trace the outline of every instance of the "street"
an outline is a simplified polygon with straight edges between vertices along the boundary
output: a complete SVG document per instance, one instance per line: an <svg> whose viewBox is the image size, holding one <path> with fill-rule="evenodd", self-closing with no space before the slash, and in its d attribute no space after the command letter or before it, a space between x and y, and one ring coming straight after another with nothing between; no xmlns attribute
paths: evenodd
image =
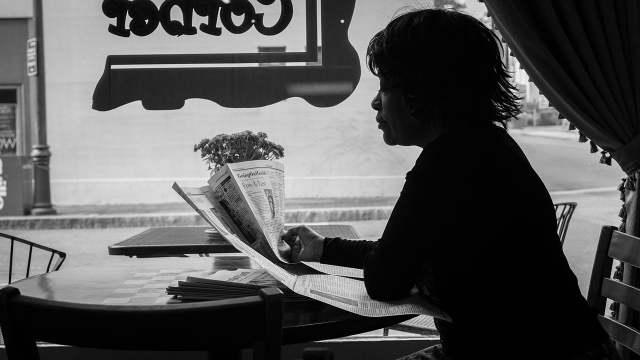
<svg viewBox="0 0 640 360"><path fill-rule="evenodd" d="M538 136L529 136L512 132L513 137L521 147L532 165L544 182L550 192L568 190L601 188L606 187L617 188L624 174L614 160L611 167L600 163L601 152L591 154L589 143L581 143L572 140L542 137Z"/></svg>
<svg viewBox="0 0 640 360"><path fill-rule="evenodd" d="M618 213L621 203L616 188L623 174L617 165L607 166L598 163L601 154L590 154L588 145L564 139L546 138L513 134L514 138L519 143L550 191L554 201L577 201L578 206L570 225L564 248L569 262L576 275L583 294L587 291L593 258L601 225L619 225ZM147 228L108 228L103 229L35 230L11 230L10 233L66 252L68 256L62 268L75 267L93 263L118 260L115 256L109 256L107 252L108 245L121 241L142 231ZM386 224L386 220L352 222L364 238L374 240L380 236ZM510 185L509 190L514 192L514 201L517 201L517 191L527 191ZM510 259L505 259L505 266L514 267L518 264Z"/></svg>

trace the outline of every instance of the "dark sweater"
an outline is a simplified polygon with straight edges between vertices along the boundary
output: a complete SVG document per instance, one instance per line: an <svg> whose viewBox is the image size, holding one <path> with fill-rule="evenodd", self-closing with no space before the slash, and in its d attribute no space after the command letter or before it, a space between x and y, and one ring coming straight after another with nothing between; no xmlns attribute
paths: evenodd
<svg viewBox="0 0 640 360"><path fill-rule="evenodd" d="M452 322L436 321L445 351L455 359L475 358L484 352L483 347L492 347L490 358L562 358L605 341L609 337L596 320L595 311L588 306L564 255L557 234L554 207L547 190L517 144L501 127L489 127L444 133L424 148L414 167L406 176L406 182L382 236L378 241L326 239L321 262L363 269L367 290L371 298L385 300L403 298L414 285L426 296L439 305L452 317Z"/></svg>

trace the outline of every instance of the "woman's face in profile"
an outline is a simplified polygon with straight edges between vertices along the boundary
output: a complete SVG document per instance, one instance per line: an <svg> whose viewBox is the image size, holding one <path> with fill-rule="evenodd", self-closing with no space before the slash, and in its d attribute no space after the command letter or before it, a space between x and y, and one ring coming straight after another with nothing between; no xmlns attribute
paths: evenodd
<svg viewBox="0 0 640 360"><path fill-rule="evenodd" d="M423 122L410 116L408 111L402 99L403 95L402 89L390 83L380 75L380 87L371 104L372 108L377 111L376 120L378 124L378 128L383 131L383 140L387 145L416 146L424 146L423 141L426 130L426 127Z"/></svg>

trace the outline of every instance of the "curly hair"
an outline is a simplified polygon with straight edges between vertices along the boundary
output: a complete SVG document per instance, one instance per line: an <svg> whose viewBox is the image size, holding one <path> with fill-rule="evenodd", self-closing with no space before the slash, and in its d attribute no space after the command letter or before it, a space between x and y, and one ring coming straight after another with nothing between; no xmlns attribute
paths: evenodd
<svg viewBox="0 0 640 360"><path fill-rule="evenodd" d="M502 60L503 49L497 35L481 22L469 15L446 9L415 9L396 17L370 40L367 50L367 66L374 75L384 78L392 84L402 89L404 93L404 102L412 116L419 118L427 117L434 108L439 108L444 114L441 125L445 127L458 127L486 123L499 123L506 128L506 122L520 113L521 109L516 87L508 80L510 76Z"/></svg>

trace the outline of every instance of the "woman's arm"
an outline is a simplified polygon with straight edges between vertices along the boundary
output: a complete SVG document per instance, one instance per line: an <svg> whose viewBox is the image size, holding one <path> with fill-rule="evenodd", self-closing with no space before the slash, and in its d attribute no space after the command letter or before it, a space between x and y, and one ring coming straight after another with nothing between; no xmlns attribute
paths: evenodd
<svg viewBox="0 0 640 360"><path fill-rule="evenodd" d="M365 282L369 295L375 299L396 299L405 297L415 284L418 276L427 259L428 254L438 248L440 241L447 241L442 234L446 223L447 212L451 217L450 207L454 201L445 201L449 190L441 184L433 176L429 177L425 171L417 172L413 171L408 174L406 183L390 217L384 232L377 245L367 256L365 260L364 272Z"/></svg>

